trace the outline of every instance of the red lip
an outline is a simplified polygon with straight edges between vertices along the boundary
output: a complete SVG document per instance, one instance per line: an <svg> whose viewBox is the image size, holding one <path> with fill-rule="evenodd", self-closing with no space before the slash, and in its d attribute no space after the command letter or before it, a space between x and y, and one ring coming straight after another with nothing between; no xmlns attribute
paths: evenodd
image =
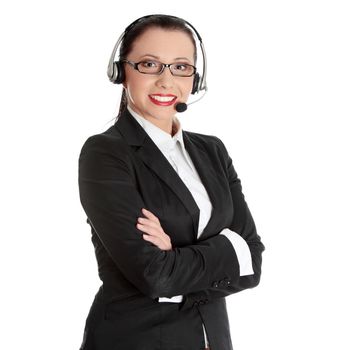
<svg viewBox="0 0 350 350"><path fill-rule="evenodd" d="M154 96L171 97L175 98L174 99L168 102L164 102L155 100L151 95L148 95L149 98L151 102L157 105L162 106L169 106L174 104L177 98L177 96L172 94L162 94L158 93L156 94L151 94Z"/></svg>
<svg viewBox="0 0 350 350"><path fill-rule="evenodd" d="M169 94L155 93L150 95L159 96L173 97L177 97L175 96L177 95Z"/></svg>

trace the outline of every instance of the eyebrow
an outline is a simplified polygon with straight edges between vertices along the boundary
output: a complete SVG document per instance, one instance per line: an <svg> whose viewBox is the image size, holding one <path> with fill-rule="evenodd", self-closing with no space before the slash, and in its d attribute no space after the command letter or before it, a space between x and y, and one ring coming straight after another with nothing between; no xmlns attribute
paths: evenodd
<svg viewBox="0 0 350 350"><path fill-rule="evenodd" d="M160 57L150 54L146 54L142 56L141 56L140 60L141 59L145 57L152 57L159 60L160 58ZM190 62L190 60L186 57L178 57L173 60L186 60Z"/></svg>

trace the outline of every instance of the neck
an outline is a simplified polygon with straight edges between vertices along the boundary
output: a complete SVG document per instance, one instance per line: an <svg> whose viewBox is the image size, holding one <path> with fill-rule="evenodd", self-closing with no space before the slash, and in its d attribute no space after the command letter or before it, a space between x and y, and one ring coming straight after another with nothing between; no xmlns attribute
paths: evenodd
<svg viewBox="0 0 350 350"><path fill-rule="evenodd" d="M177 118L175 117L172 123L172 127L171 136L173 136L178 132L179 128L179 122Z"/></svg>
<svg viewBox="0 0 350 350"><path fill-rule="evenodd" d="M169 121L170 120L160 120L156 118L143 116L140 112L136 111L133 107L129 105L130 108L141 117L147 120L164 131L169 134L173 137L177 132L179 129L179 122L176 116Z"/></svg>

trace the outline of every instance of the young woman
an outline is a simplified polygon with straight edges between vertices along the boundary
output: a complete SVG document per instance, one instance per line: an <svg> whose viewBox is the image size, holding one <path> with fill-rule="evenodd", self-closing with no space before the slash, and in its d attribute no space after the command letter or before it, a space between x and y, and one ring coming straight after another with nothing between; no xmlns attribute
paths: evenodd
<svg viewBox="0 0 350 350"><path fill-rule="evenodd" d="M176 106L186 103L191 93L195 94L205 88L205 66L201 76L196 69L197 54L196 39L202 40L192 25L180 18L164 15L149 15L136 20L124 32L114 49L120 45L119 61L115 62L113 53L107 70L110 81L124 85L119 115L114 125L104 132L89 137L83 145L79 159L79 187L81 203L87 215L98 264L99 276L103 283L96 295L87 318L81 350L228 350L232 348L225 296L257 286L260 280L263 246L241 189L241 184L226 148L218 137L182 130L180 121L176 115ZM201 42L202 57L205 61L204 47Z"/></svg>

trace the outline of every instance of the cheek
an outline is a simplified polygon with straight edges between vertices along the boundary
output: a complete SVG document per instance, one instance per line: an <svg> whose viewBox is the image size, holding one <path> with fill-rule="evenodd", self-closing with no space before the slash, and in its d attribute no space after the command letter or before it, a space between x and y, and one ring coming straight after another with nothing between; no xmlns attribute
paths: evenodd
<svg viewBox="0 0 350 350"><path fill-rule="evenodd" d="M146 82L141 79L130 79L126 82L126 86L128 91L130 95L133 99L140 99L145 97L146 96L147 98L148 85Z"/></svg>
<svg viewBox="0 0 350 350"><path fill-rule="evenodd" d="M193 85L193 79L189 79L188 81L184 81L182 85L182 90L185 95L189 95L191 93Z"/></svg>
<svg viewBox="0 0 350 350"><path fill-rule="evenodd" d="M130 71L128 68L126 71L125 86L129 92L131 94L136 97L137 96L139 96L146 91L148 85L146 80L143 74L136 73L138 72Z"/></svg>

